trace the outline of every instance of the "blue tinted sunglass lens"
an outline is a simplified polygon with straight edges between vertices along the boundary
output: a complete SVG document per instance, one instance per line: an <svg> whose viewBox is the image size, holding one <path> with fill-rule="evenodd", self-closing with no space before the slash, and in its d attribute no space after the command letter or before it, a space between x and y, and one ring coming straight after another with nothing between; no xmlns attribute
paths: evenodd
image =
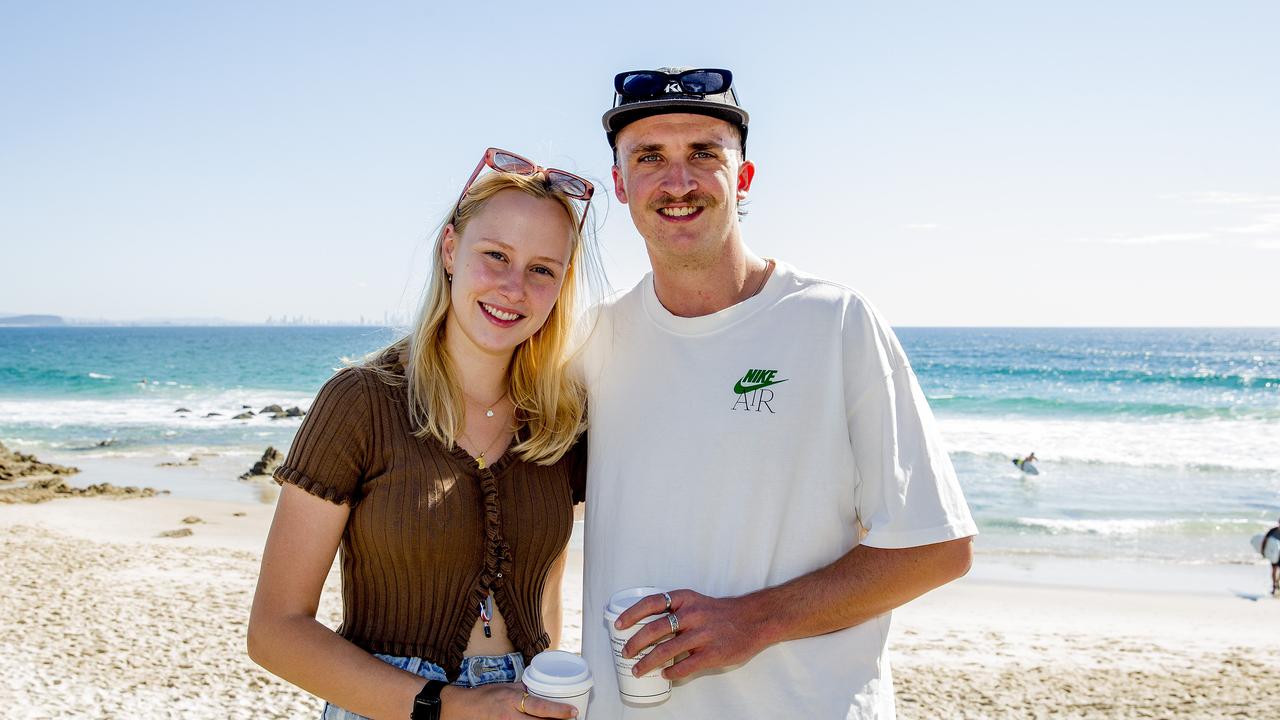
<svg viewBox="0 0 1280 720"><path fill-rule="evenodd" d="M664 75L653 73L630 73L619 80L618 85L618 92L625 96L649 96L659 94L665 86L666 80Z"/></svg>
<svg viewBox="0 0 1280 720"><path fill-rule="evenodd" d="M694 71L680 76L681 85L688 92L700 94L716 94L724 92L727 86L723 73L716 71Z"/></svg>

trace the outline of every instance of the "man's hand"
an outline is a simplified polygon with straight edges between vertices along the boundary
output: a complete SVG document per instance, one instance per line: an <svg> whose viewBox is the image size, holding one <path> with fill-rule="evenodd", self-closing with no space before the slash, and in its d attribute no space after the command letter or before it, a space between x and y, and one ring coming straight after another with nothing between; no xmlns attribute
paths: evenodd
<svg viewBox="0 0 1280 720"><path fill-rule="evenodd" d="M667 679L678 680L703 671L719 669L745 663L770 644L764 620L749 597L731 598L714 598L686 589L670 591L671 603L669 613L676 617L679 630L672 636L671 623L665 615L666 601L662 594L646 596L618 617L615 626L621 630L650 615L662 615L639 630L624 646L623 653L628 658L634 657L650 645L657 644L634 668L633 673L639 677L678 658L682 658L662 673Z"/></svg>

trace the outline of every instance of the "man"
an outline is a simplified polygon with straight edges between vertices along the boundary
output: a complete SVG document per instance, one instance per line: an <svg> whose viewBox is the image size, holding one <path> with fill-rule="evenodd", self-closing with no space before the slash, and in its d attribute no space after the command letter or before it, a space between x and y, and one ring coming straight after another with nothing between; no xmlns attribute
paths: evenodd
<svg viewBox="0 0 1280 720"><path fill-rule="evenodd" d="M618 75L614 107L602 119L615 152L614 187L646 244L653 271L628 293L602 306L582 357L591 417L585 553L584 650L596 683L591 702L591 718L892 718L892 684L884 653L891 609L968 571L975 527L914 375L892 331L856 292L751 253L741 234L737 210L749 192L756 168L744 156L749 114L739 106L728 71L663 69ZM667 635L636 667L638 676L675 659L663 673L676 682L669 701L639 710L621 704L603 608L616 590L643 585L671 587L668 618L649 623L624 648L630 657ZM668 610L667 598L654 594L618 618L622 627Z"/></svg>

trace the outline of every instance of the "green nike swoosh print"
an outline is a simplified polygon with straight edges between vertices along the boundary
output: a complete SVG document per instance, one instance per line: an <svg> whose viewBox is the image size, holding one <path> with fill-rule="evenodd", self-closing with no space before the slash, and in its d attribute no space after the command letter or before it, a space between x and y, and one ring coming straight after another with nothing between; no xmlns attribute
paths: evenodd
<svg viewBox="0 0 1280 720"><path fill-rule="evenodd" d="M782 383L787 381L787 379L782 380L770 381L757 384L743 386L741 379L735 383L734 390L735 394L745 394L768 386Z"/></svg>

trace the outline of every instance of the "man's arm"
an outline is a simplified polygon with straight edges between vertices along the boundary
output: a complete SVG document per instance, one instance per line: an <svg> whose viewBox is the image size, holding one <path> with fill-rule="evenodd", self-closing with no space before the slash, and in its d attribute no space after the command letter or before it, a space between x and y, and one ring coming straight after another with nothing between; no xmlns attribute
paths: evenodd
<svg viewBox="0 0 1280 720"><path fill-rule="evenodd" d="M676 615L680 630L674 637L660 643L634 667L636 676L642 675L688 652L688 656L663 672L665 678L680 679L696 673L742 664L773 643L824 634L861 624L967 573L973 557L970 536L940 543L901 549L884 549L859 545L831 564L783 584L734 598L713 598L688 589L671 591L671 613ZM669 634L669 622L655 621L642 628L626 645L623 652L630 657ZM617 625L622 629L649 615L663 614L666 603L661 594L646 597L619 617Z"/></svg>

